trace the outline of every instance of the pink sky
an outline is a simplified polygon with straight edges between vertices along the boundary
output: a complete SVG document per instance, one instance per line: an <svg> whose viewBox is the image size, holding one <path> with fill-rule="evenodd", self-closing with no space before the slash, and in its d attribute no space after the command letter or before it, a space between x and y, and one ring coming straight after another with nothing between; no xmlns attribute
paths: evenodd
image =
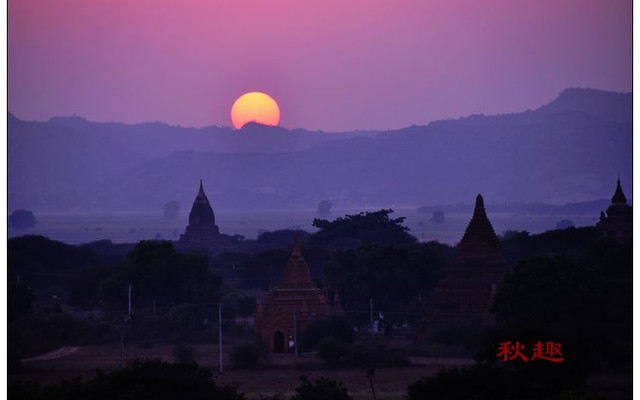
<svg viewBox="0 0 640 400"><path fill-rule="evenodd" d="M9 0L8 61L9 87L8 110L20 118L41 120L75 114L94 121L142 122L157 121L186 126L231 125L229 110L236 97L247 91L265 91L280 103L282 127L331 130L396 128L475 113L496 114L532 109L550 101L566 87L586 87L623 92L632 91L632 2L628 0L115 0Z"/></svg>

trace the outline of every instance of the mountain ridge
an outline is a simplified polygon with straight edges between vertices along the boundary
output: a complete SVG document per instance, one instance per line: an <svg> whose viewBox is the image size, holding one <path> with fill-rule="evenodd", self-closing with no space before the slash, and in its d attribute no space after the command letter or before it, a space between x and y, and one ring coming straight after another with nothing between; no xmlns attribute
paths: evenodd
<svg viewBox="0 0 640 400"><path fill-rule="evenodd" d="M26 122L9 115L9 210L20 208L36 210L158 210L165 202L176 199L186 206L193 201L195 182L201 177L218 205L225 208L314 208L320 200L329 199L341 206L392 206L396 204L428 204L465 202L481 191L490 202L535 201L559 203L609 197L611 183L619 173L628 190L631 184L631 150L632 128L631 95L584 89L567 89L551 102L535 110L492 116L475 115L389 131L370 131L330 133L249 125L245 131L238 132L225 128L192 128L172 127L162 123L131 125L116 123L92 123L80 117L63 117L44 122ZM46 169L31 161L38 160Z"/></svg>

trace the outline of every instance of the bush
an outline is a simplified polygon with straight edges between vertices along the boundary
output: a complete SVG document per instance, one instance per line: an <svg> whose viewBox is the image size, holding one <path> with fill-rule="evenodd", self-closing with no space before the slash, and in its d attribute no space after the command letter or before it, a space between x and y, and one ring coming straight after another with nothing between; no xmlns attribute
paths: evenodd
<svg viewBox="0 0 640 400"><path fill-rule="evenodd" d="M191 364L196 362L195 351L193 348L181 343L174 346L173 350L173 354L175 362L185 364Z"/></svg>
<svg viewBox="0 0 640 400"><path fill-rule="evenodd" d="M232 366L237 369L247 369L257 367L265 356L263 350L257 345L253 343L241 343L243 344L234 345L231 352L230 357Z"/></svg>
<svg viewBox="0 0 640 400"><path fill-rule="evenodd" d="M575 227L575 225L572 220L566 219L565 219L558 221L556 224L556 229L566 229L571 227Z"/></svg>
<svg viewBox="0 0 640 400"><path fill-rule="evenodd" d="M477 364L470 367L445 369L439 372L436 376L423 378L409 385L407 400L431 399L448 400L470 399L481 400L505 400L516 399L527 400L556 398L561 399L585 399L593 397L565 397L569 393L577 393L581 391L581 387L574 382L564 379L566 375L562 373L563 364L542 364L528 363L519 365L515 363L501 366L486 364Z"/></svg>
<svg viewBox="0 0 640 400"><path fill-rule="evenodd" d="M156 360L134 360L125 368L106 374L99 371L96 377L86 382L78 378L72 381L66 381L42 388L36 384L10 383L8 389L8 398L15 399L46 400L114 400L137 399L172 400L178 399L201 400L209 399L224 400L245 400L244 394L238 393L236 388L226 386L222 387L217 385L211 378L211 372L194 364L172 364Z"/></svg>
<svg viewBox="0 0 640 400"><path fill-rule="evenodd" d="M351 324L343 316L331 316L327 318L319 318L312 320L300 339L300 342L303 349L308 350L314 349L324 338L333 338L334 340L346 343L350 343L354 342L355 338Z"/></svg>
<svg viewBox="0 0 640 400"><path fill-rule="evenodd" d="M327 217L330 213L333 204L331 201L327 200L322 200L322 202L321 200L317 206L316 213L316 214L321 217Z"/></svg>
<svg viewBox="0 0 640 400"><path fill-rule="evenodd" d="M376 367L391 367L408 365L409 361L404 350L400 349L389 349L384 344L366 343L360 342L352 344L347 344L332 338L325 338L318 344L317 348L319 356L328 367L348 366L349 367L363 367L367 368Z"/></svg>
<svg viewBox="0 0 640 400"><path fill-rule="evenodd" d="M306 376L300 376L301 384L295 391L295 395L291 397L291 400L354 400L348 393L347 390L340 381L333 380L325 377L321 377L314 382L310 382Z"/></svg>
<svg viewBox="0 0 640 400"><path fill-rule="evenodd" d="M333 367L345 363L350 353L349 346L339 341L337 341L333 338L329 337L321 340L317 347L319 357L320 357L327 366Z"/></svg>

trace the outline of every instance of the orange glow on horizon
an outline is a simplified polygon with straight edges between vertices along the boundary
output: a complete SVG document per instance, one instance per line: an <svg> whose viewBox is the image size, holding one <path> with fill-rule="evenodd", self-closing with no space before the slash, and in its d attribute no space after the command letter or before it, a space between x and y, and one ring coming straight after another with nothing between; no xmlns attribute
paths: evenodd
<svg viewBox="0 0 640 400"><path fill-rule="evenodd" d="M240 129L246 124L250 122L256 122L264 125L277 126L280 119L280 111L277 102L267 94L260 92L249 92L239 97L234 103L231 110L231 119L233 124L236 129Z"/></svg>

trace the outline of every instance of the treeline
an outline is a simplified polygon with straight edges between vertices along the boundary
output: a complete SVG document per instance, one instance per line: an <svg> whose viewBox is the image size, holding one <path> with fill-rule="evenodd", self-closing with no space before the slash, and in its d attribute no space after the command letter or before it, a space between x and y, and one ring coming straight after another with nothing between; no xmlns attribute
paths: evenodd
<svg viewBox="0 0 640 400"><path fill-rule="evenodd" d="M232 329L232 317L253 315L256 295L279 283L292 247L294 230L264 233L255 241L248 241L238 252L221 254L214 257L179 252L167 241L144 241L134 245L116 245L104 242L83 246L70 246L33 235L9 240L9 359L16 360L65 344L98 343L115 339L124 325L129 338L144 342L167 341L214 341L212 324L217 321L217 303L222 303L227 327ZM449 371L415 384L409 391L411 399L430 397L456 386L450 393L461 393L486 381L505 379L534 385L530 390L539 397L513 396L517 385L506 391L511 397L476 397L480 398L550 398L566 391L584 391L588 375L613 370L624 374L631 369L632 295L632 244L601 237L596 228L571 228L532 235L526 232L507 232L501 239L503 252L511 267L494 302L492 330L460 324L435 337L417 338L414 344L421 356L445 355L450 345L466 344L459 355L476 356L479 365L467 369ZM402 224L403 217L391 218L392 209L346 216L333 221L315 220L319 233L299 232L302 250L318 286L326 288L330 298L337 292L346 315L342 318L315 321L300 341L301 349L317 352L329 367L362 367L368 364L403 365L408 355L353 335L353 327L368 325L372 307L387 333L393 335L393 325L414 325L422 316L422 302L454 264L456 248L436 242L419 243ZM498 344L507 341L526 343L529 350L536 341L561 343L565 360L559 366L536 363L501 363L496 356ZM80 317L79 309L94 312L95 318ZM129 315L129 286L131 287L133 315Z"/></svg>

